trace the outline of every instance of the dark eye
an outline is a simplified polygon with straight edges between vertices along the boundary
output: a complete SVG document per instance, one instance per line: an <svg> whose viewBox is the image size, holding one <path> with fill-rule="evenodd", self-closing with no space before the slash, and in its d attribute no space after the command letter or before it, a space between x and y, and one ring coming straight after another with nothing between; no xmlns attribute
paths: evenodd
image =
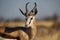
<svg viewBox="0 0 60 40"><path fill-rule="evenodd" d="M32 17L31 20L33 19Z"/></svg>

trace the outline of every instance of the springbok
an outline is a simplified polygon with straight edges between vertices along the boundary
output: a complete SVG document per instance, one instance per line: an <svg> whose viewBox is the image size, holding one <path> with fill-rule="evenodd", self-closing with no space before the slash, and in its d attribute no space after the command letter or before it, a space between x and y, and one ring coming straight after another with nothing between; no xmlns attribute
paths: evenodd
<svg viewBox="0 0 60 40"><path fill-rule="evenodd" d="M31 28L29 27L30 28L22 27L12 27L14 28L8 27L0 27L0 36L4 38L11 39L24 40L28 40L30 38L27 36L31 36L28 34L32 34L30 32Z"/></svg>
<svg viewBox="0 0 60 40"><path fill-rule="evenodd" d="M27 6L29 3L29 1L26 5L26 12L25 13L20 9L19 9L21 12L26 18L25 27L28 27L26 28L31 27L31 33L30 37L31 35L30 40L33 40L37 32L37 31L36 18L35 19L37 12L36 2L35 1L35 5L33 9L29 12L28 13Z"/></svg>
<svg viewBox="0 0 60 40"><path fill-rule="evenodd" d="M37 32L37 28L36 21L35 17L37 13L36 2L34 7L28 14L27 6L29 3L30 2L26 3L26 13L22 13L24 12L20 9L19 9L21 12L26 18L25 27L12 27L14 28L6 27L0 27L0 36L4 37L5 38L13 39L22 40L33 40ZM9 32L9 30L10 30L10 31Z"/></svg>

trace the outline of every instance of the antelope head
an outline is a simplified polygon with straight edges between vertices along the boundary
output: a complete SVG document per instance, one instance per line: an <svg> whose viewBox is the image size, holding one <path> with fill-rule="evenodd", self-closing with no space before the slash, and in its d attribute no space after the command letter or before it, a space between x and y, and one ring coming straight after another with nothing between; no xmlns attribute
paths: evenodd
<svg viewBox="0 0 60 40"><path fill-rule="evenodd" d="M26 3L25 9L26 7L26 12L25 13L20 9L19 9L21 12L26 18L26 22L25 26L28 27L32 26L35 21L35 17L37 13L36 2L34 3L35 5L33 9L29 12L28 11L27 6L29 3L30 2Z"/></svg>

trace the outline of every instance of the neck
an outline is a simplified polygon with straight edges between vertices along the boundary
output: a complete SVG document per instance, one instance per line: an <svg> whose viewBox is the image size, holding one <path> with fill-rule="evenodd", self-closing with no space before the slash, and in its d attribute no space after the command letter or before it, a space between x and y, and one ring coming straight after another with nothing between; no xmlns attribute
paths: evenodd
<svg viewBox="0 0 60 40"><path fill-rule="evenodd" d="M31 25L31 28L36 28L36 19L34 19Z"/></svg>

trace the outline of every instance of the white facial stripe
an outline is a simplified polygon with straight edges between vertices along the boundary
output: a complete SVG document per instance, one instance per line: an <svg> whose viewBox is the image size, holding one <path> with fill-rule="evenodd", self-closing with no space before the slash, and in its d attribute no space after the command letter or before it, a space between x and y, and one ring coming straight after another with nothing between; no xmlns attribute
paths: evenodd
<svg viewBox="0 0 60 40"><path fill-rule="evenodd" d="M30 19L34 17L32 16L30 16L27 20L27 24L26 22L27 26L31 26L31 21L32 23L33 19L32 20Z"/></svg>
<svg viewBox="0 0 60 40"><path fill-rule="evenodd" d="M30 24L28 23L32 20L29 20L33 17L31 15L27 20L27 24Z"/></svg>

